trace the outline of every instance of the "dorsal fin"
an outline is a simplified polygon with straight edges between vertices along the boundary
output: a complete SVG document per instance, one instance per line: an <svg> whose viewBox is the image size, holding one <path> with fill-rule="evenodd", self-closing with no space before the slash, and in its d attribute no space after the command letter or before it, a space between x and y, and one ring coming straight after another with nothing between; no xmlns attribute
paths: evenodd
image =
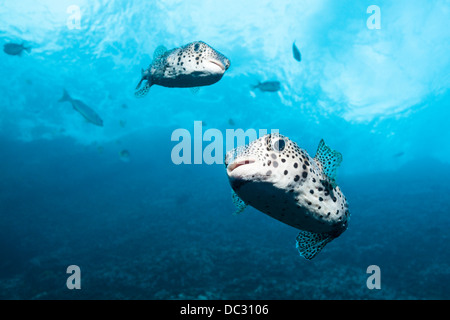
<svg viewBox="0 0 450 320"><path fill-rule="evenodd" d="M342 154L332 149L326 145L323 139L320 142L314 159L321 165L322 169L325 174L329 179L334 188L336 185L336 181L335 183L337 169L342 161Z"/></svg>
<svg viewBox="0 0 450 320"><path fill-rule="evenodd" d="M232 214L236 215L239 214L244 211L247 206L247 204L238 196L234 190L232 190L232 198L233 202L236 207L236 211Z"/></svg>
<svg viewBox="0 0 450 320"><path fill-rule="evenodd" d="M153 57L153 61L157 60L163 55L164 55L165 52L167 52L167 48L165 46L161 45L157 47L154 52Z"/></svg>

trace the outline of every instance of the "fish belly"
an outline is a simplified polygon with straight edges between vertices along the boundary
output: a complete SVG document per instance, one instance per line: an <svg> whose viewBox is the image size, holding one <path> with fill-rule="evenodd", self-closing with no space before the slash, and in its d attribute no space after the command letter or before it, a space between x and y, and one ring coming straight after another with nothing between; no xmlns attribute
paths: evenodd
<svg viewBox="0 0 450 320"><path fill-rule="evenodd" d="M152 83L155 84L166 87L181 88L188 88L195 87L206 86L214 84L219 81L222 77L222 75L219 76L215 75L207 75L200 73L194 73L188 74L181 74L167 77L157 78L152 78Z"/></svg>
<svg viewBox="0 0 450 320"><path fill-rule="evenodd" d="M273 218L300 230L304 230L317 233L330 232L335 227L326 221L322 221L318 215L310 211L296 200L295 192L291 192L281 189L268 188L263 182L255 184L253 181L251 188L244 184L236 192L243 201Z"/></svg>

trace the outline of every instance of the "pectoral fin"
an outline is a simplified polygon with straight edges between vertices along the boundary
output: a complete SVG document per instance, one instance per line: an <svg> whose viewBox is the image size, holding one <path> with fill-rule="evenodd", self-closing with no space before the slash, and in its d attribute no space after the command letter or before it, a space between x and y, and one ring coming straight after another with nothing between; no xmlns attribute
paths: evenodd
<svg viewBox="0 0 450 320"><path fill-rule="evenodd" d="M244 211L247 206L247 204L238 196L234 190L232 190L232 198L233 202L236 207L236 211L232 214L236 215L239 214Z"/></svg>

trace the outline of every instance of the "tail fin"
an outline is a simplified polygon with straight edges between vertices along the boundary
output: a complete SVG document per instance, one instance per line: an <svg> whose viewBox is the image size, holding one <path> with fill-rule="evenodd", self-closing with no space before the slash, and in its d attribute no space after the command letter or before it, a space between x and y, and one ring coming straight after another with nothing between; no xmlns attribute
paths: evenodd
<svg viewBox="0 0 450 320"><path fill-rule="evenodd" d="M31 52L31 47L25 47L25 43L23 42L21 46L22 46L23 49L29 53Z"/></svg>
<svg viewBox="0 0 450 320"><path fill-rule="evenodd" d="M146 80L146 77L144 73L145 72L143 68L141 71L141 75L142 75L141 79L137 85L135 89L136 90L138 90L140 87L143 81Z"/></svg>
<svg viewBox="0 0 450 320"><path fill-rule="evenodd" d="M296 239L296 246L301 256L308 260L310 260L316 256L323 248L325 245L335 238L334 236L326 233L316 233L305 231L301 231L298 235Z"/></svg>
<svg viewBox="0 0 450 320"><path fill-rule="evenodd" d="M60 102L71 101L72 99L68 93L64 88L63 90L63 96L57 101Z"/></svg>
<svg viewBox="0 0 450 320"><path fill-rule="evenodd" d="M255 85L251 85L252 90L253 89L257 89L260 85L261 83L259 80L258 83Z"/></svg>
<svg viewBox="0 0 450 320"><path fill-rule="evenodd" d="M140 89L136 91L135 92L135 96L139 98L141 98L145 96L148 92L150 89L151 85L152 85L150 81L147 81L145 85Z"/></svg>

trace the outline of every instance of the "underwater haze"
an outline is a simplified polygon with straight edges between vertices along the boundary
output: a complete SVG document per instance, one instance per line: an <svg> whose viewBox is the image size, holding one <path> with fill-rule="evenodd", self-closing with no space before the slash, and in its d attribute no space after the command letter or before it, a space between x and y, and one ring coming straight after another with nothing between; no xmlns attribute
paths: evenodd
<svg viewBox="0 0 450 320"><path fill-rule="evenodd" d="M0 173L0 299L450 299L450 184L450 28L450 1L326 0L135 1L105 0L5 0L0 3ZM321 139L344 156L335 179L348 201L351 216L347 230L309 261L299 255L295 241L298 230L250 207L236 216L224 161L193 163L196 151L206 150L212 141L201 136L208 131L223 134L223 149L215 150L214 156L224 159L226 130L277 130L314 156ZM156 58L154 51L164 45L168 50L201 40L228 58L231 64L218 82L192 90L153 85L145 97L137 98L134 93L144 71ZM190 132L190 163L174 162L173 151L180 142L173 137L173 132ZM81 289L70 288L68 268L73 265L80 267Z"/></svg>

